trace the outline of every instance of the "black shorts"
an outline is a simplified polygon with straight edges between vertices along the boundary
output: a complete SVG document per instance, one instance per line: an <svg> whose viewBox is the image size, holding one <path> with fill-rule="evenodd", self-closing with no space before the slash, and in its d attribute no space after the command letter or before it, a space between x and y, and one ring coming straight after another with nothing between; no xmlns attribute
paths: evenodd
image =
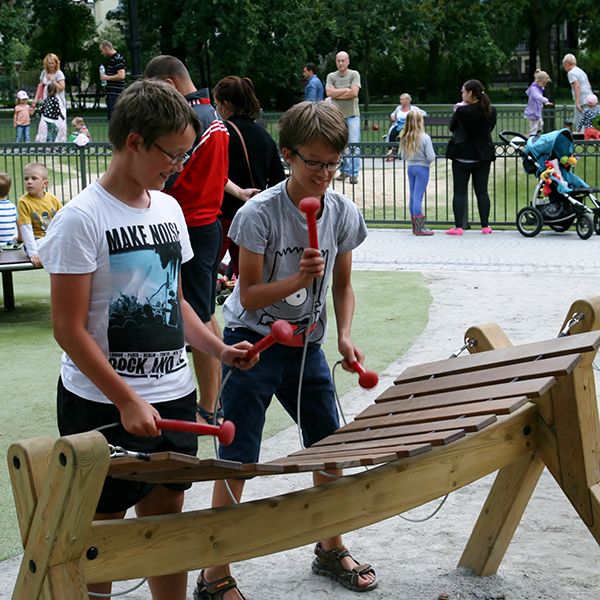
<svg viewBox="0 0 600 600"><path fill-rule="evenodd" d="M129 450L147 453L170 451L196 456L198 447L196 434L186 432L165 431L158 437L142 437L133 435L126 431L120 423L120 413L113 404L107 404L86 400L67 390L59 377L57 389L57 419L59 432L63 436L89 431L108 424L119 423L119 425L101 430L108 443ZM146 496L157 484L129 481L107 477L104 484L96 513L114 513L124 511L136 504ZM152 404L163 418L195 421L196 399L195 389L191 394L176 400ZM191 483L162 484L169 489L182 491L191 488Z"/></svg>
<svg viewBox="0 0 600 600"><path fill-rule="evenodd" d="M208 323L215 311L216 282L220 260L220 253L222 242L222 229L219 219L212 224L198 227L189 227L188 231L191 245L194 255L192 259L184 263L181 270L183 295L185 299L191 306L203 322Z"/></svg>

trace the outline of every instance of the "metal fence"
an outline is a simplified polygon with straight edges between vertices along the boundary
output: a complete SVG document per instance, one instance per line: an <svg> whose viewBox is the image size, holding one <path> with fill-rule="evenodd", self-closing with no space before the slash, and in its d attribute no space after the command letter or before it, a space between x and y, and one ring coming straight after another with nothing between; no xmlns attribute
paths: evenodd
<svg viewBox="0 0 600 600"><path fill-rule="evenodd" d="M361 113L362 135L361 142L375 142L382 141L390 125L390 111L371 111ZM527 133L529 128L528 123L523 116L524 105L496 105L498 117L497 125L493 133L495 141L499 141L498 132L506 129ZM554 108L544 109L545 131L549 131L562 127L565 121L573 118L573 105L560 105ZM108 142L108 123L104 114L85 117L85 122L94 142ZM12 143L15 139L15 131L11 117L0 118L0 143ZM277 123L282 113L267 112L261 115L260 121L274 138L278 139ZM452 114L452 105L420 105L430 117L450 118ZM447 139L449 132L446 125L427 125L427 131L432 137L440 140ZM37 130L38 117L32 119L31 132L32 141ZM76 108L70 108L68 114L68 121L79 114Z"/></svg>
<svg viewBox="0 0 600 600"><path fill-rule="evenodd" d="M23 194L23 167L30 162L42 162L49 169L49 191L66 203L106 170L111 156L111 146L104 143L91 143L81 148L73 144L33 144L0 144L0 170L9 173L14 181L10 196L14 200ZM351 198L359 208L368 224L389 225L407 224L411 221L408 206L409 191L406 164L397 158L390 162L385 160L388 144L382 141L357 143L356 148L361 165L357 184L352 185L347 181L333 181L333 187ZM492 226L513 226L518 210L529 203L536 181L535 177L524 172L520 158L512 147L497 142L495 146L496 158L490 174L489 189L492 204L490 219ZM452 174L451 163L445 159L446 142L434 142L437 158L430 168L430 177L425 199L427 218L430 223L442 225L452 223ZM575 151L579 161L575 172L594 188L600 184L600 142L576 142ZM469 203L469 219L476 222L478 218L475 199L471 197Z"/></svg>

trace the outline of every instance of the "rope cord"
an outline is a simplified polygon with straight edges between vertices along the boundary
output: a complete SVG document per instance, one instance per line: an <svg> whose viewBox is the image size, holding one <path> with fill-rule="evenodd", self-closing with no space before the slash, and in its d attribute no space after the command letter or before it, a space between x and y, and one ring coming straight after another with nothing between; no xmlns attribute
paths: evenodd
<svg viewBox="0 0 600 600"><path fill-rule="evenodd" d="M129 594L133 592L142 586L147 580L147 578L145 578L135 585L135 586L121 592L101 593L88 591L88 595L92 597L107 598L111 598L124 596Z"/></svg>

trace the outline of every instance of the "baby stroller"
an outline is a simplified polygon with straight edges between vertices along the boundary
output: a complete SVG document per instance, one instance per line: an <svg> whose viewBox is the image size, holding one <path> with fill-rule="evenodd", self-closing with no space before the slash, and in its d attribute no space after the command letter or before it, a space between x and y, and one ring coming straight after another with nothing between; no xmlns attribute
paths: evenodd
<svg viewBox="0 0 600 600"><path fill-rule="evenodd" d="M600 235L600 204L594 195L600 191L600 189L589 187L587 183L573 173L570 168L576 161L573 156L574 147L572 133L566 128L535 137L528 138L520 133L505 130L499 134L502 141L514 148L522 158L525 171L536 176L538 180L533 192L530 205L520 210L517 215L516 224L518 230L524 237L535 237L546 225L556 232L565 232L575 223L577 234L582 239L587 239L595 232ZM588 198L592 206L585 206Z"/></svg>

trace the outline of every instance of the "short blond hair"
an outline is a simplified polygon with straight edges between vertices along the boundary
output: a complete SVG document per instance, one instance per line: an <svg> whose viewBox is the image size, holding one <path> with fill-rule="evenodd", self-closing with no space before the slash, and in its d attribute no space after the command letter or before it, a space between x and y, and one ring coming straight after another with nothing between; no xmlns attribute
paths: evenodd
<svg viewBox="0 0 600 600"><path fill-rule="evenodd" d="M81 117L77 116L72 119L72 122L71 122L74 127L78 126L82 126L85 125L84 119Z"/></svg>
<svg viewBox="0 0 600 600"><path fill-rule="evenodd" d="M46 166L42 163L38 162L32 162L25 165L23 171L24 175L29 171L35 170L39 171L43 178L47 180L48 178L48 170Z"/></svg>
<svg viewBox="0 0 600 600"><path fill-rule="evenodd" d="M576 66L577 62L576 58L573 54L569 53L564 56L562 61L563 65L572 65Z"/></svg>
<svg viewBox="0 0 600 600"><path fill-rule="evenodd" d="M543 85L547 84L551 81L550 77L547 72L537 69L534 75L534 79L536 83Z"/></svg>

